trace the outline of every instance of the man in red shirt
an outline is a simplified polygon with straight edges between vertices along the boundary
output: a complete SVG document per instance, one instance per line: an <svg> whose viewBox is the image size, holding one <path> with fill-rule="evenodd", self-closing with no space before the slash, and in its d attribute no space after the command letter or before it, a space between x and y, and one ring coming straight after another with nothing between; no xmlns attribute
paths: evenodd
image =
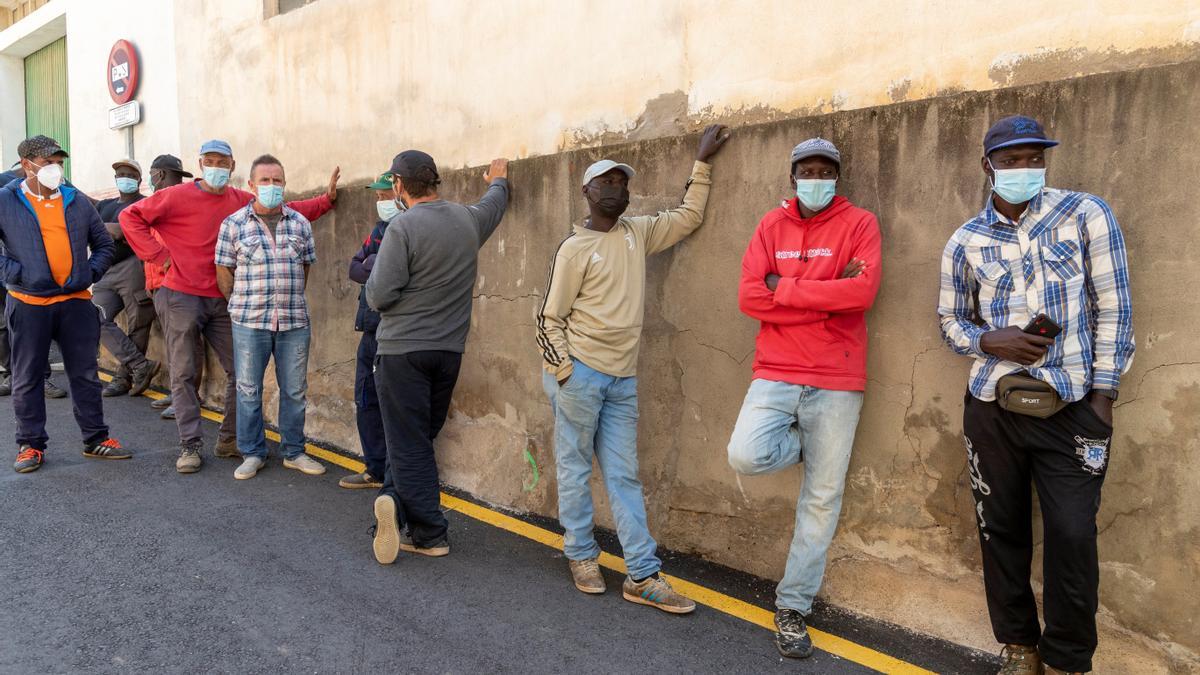
<svg viewBox="0 0 1200 675"><path fill-rule="evenodd" d="M816 137L797 145L791 155L791 176L797 195L765 215L756 229L743 258L738 304L744 313L761 322L751 383L728 447L728 461L737 472L748 475L776 472L803 462L804 478L797 509L794 534L784 576L777 588L776 645L782 655L803 659L814 651L805 620L823 578L827 551L836 529L850 456L866 383L866 311L872 305L880 284L880 234L875 216L834 193L840 172L840 153L831 142Z"/></svg>
<svg viewBox="0 0 1200 675"><path fill-rule="evenodd" d="M216 284L215 247L220 224L228 215L244 207L254 196L228 185L235 163L229 143L213 139L202 145L199 155L200 180L164 189L120 212L120 224L131 247L143 261L167 267L166 279L154 299L158 314L167 316L164 333L171 373L171 387L180 439L180 453L175 465L179 473L193 473L201 469L201 412L196 386L198 367L195 342L201 335L215 352L226 375L225 412L214 453L218 457L240 458L236 443L235 386L231 321L225 300ZM328 193L312 199L287 205L312 221L329 211L336 196L336 169ZM152 236L152 229L162 239L161 243Z"/></svg>

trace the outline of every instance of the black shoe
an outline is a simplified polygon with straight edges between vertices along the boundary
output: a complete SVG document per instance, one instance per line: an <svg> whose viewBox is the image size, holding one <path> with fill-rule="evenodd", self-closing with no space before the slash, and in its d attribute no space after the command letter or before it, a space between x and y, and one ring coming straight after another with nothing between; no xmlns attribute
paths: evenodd
<svg viewBox="0 0 1200 675"><path fill-rule="evenodd" d="M122 396L129 392L130 388L130 383L127 379L117 378L113 378L102 390L102 396L109 397Z"/></svg>
<svg viewBox="0 0 1200 675"><path fill-rule="evenodd" d="M417 546L407 531L402 531L400 535L399 548L404 551L432 557L441 557L450 554L450 546L448 541L448 537L444 535L437 540L425 546Z"/></svg>
<svg viewBox="0 0 1200 675"><path fill-rule="evenodd" d="M6 373L7 374L0 375L0 396L7 396L11 395L11 382L10 375Z"/></svg>
<svg viewBox="0 0 1200 675"><path fill-rule="evenodd" d="M779 609L775 615L775 624L778 631L775 635L775 643L781 655L791 658L807 658L813 654L813 645L803 615L798 611L790 609Z"/></svg>
<svg viewBox="0 0 1200 675"><path fill-rule="evenodd" d="M32 448L31 446L22 444L20 448L14 464L14 470L19 473L27 473L35 471L42 466L44 451Z"/></svg>
<svg viewBox="0 0 1200 675"><path fill-rule="evenodd" d="M116 438L108 438L103 441L91 444L86 444L83 453L84 457L103 459L128 459L132 457L132 453L125 449Z"/></svg>
<svg viewBox="0 0 1200 675"><path fill-rule="evenodd" d="M49 378L44 381L44 393L47 398L58 399L66 398L68 396L67 392L53 383Z"/></svg>
<svg viewBox="0 0 1200 675"><path fill-rule="evenodd" d="M142 394L150 385L153 378L157 373L160 367L159 361L146 360L143 366L135 370L132 375L132 380L131 387L129 391L129 396L137 396Z"/></svg>

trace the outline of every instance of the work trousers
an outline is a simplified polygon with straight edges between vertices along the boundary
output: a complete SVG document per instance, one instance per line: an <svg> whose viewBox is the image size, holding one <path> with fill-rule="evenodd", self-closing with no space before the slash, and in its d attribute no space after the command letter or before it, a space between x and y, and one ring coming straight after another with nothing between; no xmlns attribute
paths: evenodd
<svg viewBox="0 0 1200 675"><path fill-rule="evenodd" d="M445 351L418 351L397 355L379 355L376 359L377 390L383 418L387 450L387 465L381 493L395 498L401 528L407 527L416 546L430 546L446 535L448 523L440 507L440 483L433 442L444 424L461 365L461 353Z"/></svg>
<svg viewBox="0 0 1200 675"><path fill-rule="evenodd" d="M1087 401L1074 402L1047 420L1004 411L996 402L985 402L967 394L963 422L969 474L975 502L982 553L986 596L994 634L999 643L1037 646L1046 664L1068 672L1090 672L1097 642L1096 623L1099 578L1096 522L1113 428L1101 420ZM1030 581L1033 548L1031 483L1037 492L1043 524L1044 630L1040 627L1036 602Z"/></svg>
<svg viewBox="0 0 1200 675"><path fill-rule="evenodd" d="M166 347L170 365L172 398L176 413L176 420L181 443L201 438L201 408L198 393L198 380L201 370L201 354L197 353L196 343L202 337L214 351L226 375L224 418L218 431L219 439L228 440L236 437L236 383L233 352L232 324L225 299L192 295L163 287L156 292L154 300L157 312L168 317L164 327Z"/></svg>
<svg viewBox="0 0 1200 675"><path fill-rule="evenodd" d="M134 256L112 266L99 282L92 287L93 302L100 310L101 331L100 344L117 359L120 365L114 379L129 381L132 372L144 366L146 362L145 353L147 349L155 313L151 298L145 289L144 264ZM123 331L114 321L124 311L126 315L127 331Z"/></svg>
<svg viewBox="0 0 1200 675"><path fill-rule="evenodd" d="M375 380L375 360L377 349L376 337L374 331L364 331L358 347L355 380L356 423L366 467L366 472L374 478L383 480L386 471L387 446Z"/></svg>

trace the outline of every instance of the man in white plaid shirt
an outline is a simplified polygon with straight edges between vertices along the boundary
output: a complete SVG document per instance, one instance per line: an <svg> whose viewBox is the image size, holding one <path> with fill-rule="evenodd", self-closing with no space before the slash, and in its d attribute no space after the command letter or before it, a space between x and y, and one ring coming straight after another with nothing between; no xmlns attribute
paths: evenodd
<svg viewBox="0 0 1200 675"><path fill-rule="evenodd" d="M262 405L264 376L268 361L274 356L279 393L279 413L278 417L284 466L313 476L324 473L324 467L304 453L307 374L310 330L305 291L310 265L317 261L310 222L282 202L286 182L283 166L274 156L264 155L252 162L248 187L255 195L254 201L227 217L221 224L215 250L218 286L228 301L228 309L232 322L237 400L237 442L245 461L234 471L236 479L251 479L264 466L267 456Z"/></svg>
<svg viewBox="0 0 1200 675"><path fill-rule="evenodd" d="M1088 672L1097 642L1095 616L1098 606L1097 515L1113 429L1112 410L1122 376L1132 362L1134 346L1129 278L1123 234L1107 203L1090 194L1045 187L1045 151L1059 143L1048 139L1040 123L1028 117L1014 116L999 120L984 136L983 170L993 188L984 210L956 231L943 252L938 312L945 338L954 351L973 357L963 424L982 551L987 602L995 636L1005 647L1005 673ZM1044 631L1029 578L1033 548L1031 480L1038 493L1044 528Z"/></svg>

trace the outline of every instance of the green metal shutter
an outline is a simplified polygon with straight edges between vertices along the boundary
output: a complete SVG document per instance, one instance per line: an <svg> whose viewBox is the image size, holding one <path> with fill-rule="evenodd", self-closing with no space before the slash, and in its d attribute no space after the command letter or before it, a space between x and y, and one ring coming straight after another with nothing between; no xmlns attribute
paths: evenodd
<svg viewBox="0 0 1200 675"><path fill-rule="evenodd" d="M65 36L30 55L24 61L26 117L26 138L41 134L56 139L65 150L70 151L69 111L68 96L66 40ZM70 160L65 165L65 175L70 178Z"/></svg>

